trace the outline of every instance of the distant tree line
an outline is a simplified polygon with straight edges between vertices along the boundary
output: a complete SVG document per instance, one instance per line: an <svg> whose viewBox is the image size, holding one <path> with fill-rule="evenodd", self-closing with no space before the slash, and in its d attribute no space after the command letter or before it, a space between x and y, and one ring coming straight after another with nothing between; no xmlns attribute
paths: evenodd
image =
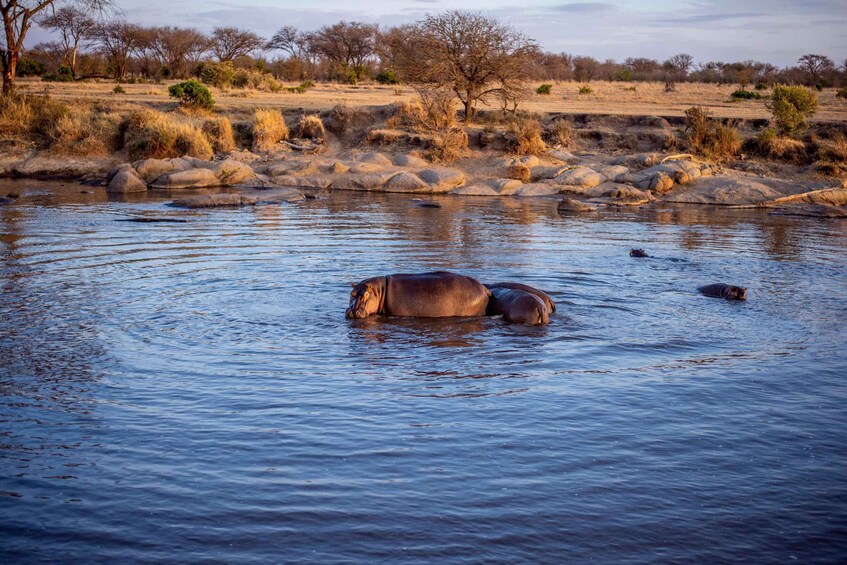
<svg viewBox="0 0 847 565"><path fill-rule="evenodd" d="M429 17L416 24L387 28L360 22L340 22L307 32L287 25L267 39L251 31L234 27L219 27L207 34L195 29L170 26L144 27L119 18L107 20L95 19L80 5L72 4L43 14L36 22L59 38L24 49L17 64L17 76L40 76L55 80L73 80L95 77L109 77L118 81L180 79L201 75L205 64L227 62L238 68L256 70L286 81L320 80L353 83L367 79L388 83L412 79L425 84L424 67L409 65L410 59L426 60L441 43L433 40L446 31L445 25L467 25L469 30L496 37L492 48L514 56L493 72L501 73L494 88L498 96L509 98L509 89L520 89L515 80L556 81L663 81L670 90L680 81L746 85L797 84L821 87L847 85L847 60L837 63L823 54L806 54L793 66L783 68L753 60L734 62L713 61L696 63L690 55L680 54L664 60L630 57L623 61L541 51L533 41L492 19L463 12L450 12ZM472 87L454 89L463 103L493 92L474 92L474 77L456 77L455 85L464 81ZM482 36L471 33L453 40L470 44ZM475 17L478 21L439 21L447 17ZM429 69L440 68L430 59ZM451 66L449 72L465 72Z"/></svg>

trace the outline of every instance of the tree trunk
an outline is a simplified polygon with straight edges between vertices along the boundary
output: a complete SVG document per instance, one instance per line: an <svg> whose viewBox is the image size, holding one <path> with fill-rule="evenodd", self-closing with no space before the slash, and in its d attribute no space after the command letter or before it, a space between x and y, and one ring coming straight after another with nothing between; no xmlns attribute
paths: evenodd
<svg viewBox="0 0 847 565"><path fill-rule="evenodd" d="M78 49L78 45L75 45L73 49L70 64L71 69L73 78L75 79L77 78L76 67L77 55Z"/></svg>
<svg viewBox="0 0 847 565"><path fill-rule="evenodd" d="M473 117L474 111L474 100L469 96L464 103L464 110L465 114L463 122L469 123Z"/></svg>
<svg viewBox="0 0 847 565"><path fill-rule="evenodd" d="M14 85L16 69L19 55L17 51L13 50L5 51L2 63L3 73L3 86L2 91L3 95L8 95L14 93Z"/></svg>

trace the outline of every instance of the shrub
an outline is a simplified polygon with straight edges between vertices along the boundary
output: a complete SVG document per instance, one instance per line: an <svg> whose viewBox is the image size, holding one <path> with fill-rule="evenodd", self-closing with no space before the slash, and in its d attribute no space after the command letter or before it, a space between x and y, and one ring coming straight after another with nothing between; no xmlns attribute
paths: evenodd
<svg viewBox="0 0 847 565"><path fill-rule="evenodd" d="M182 106L194 109L210 110L214 109L214 101L210 91L203 84L196 80L192 79L191 80L173 85L169 87L168 91L171 97L177 98Z"/></svg>
<svg viewBox="0 0 847 565"><path fill-rule="evenodd" d="M739 133L735 128L711 120L709 111L702 107L696 106L685 111L687 125L686 130L689 149L714 161L719 162L732 158L740 151L742 143Z"/></svg>
<svg viewBox="0 0 847 565"><path fill-rule="evenodd" d="M302 94L306 92L311 88L315 87L315 83L309 80L302 82L298 87L287 87L288 92Z"/></svg>
<svg viewBox="0 0 847 565"><path fill-rule="evenodd" d="M446 131L434 136L425 154L431 161L438 162L450 163L460 158L465 155L468 145L468 137L465 131L460 128L451 128Z"/></svg>
<svg viewBox="0 0 847 565"><path fill-rule="evenodd" d="M807 119L815 114L818 105L817 97L813 92L802 86L794 86L778 85L774 87L768 107L772 112L777 131L781 134L791 136L805 128L807 124Z"/></svg>
<svg viewBox="0 0 847 565"><path fill-rule="evenodd" d="M548 149L541 135L543 130L539 121L535 119L530 118L514 124L510 127L509 148L512 152L518 155L537 155L542 153Z"/></svg>
<svg viewBox="0 0 847 565"><path fill-rule="evenodd" d="M708 138L704 151L705 156L716 162L724 161L735 157L741 149L742 145L741 137L736 128L722 124L715 124Z"/></svg>
<svg viewBox="0 0 847 565"><path fill-rule="evenodd" d="M637 92L637 86L633 86L626 87L622 90L632 92Z"/></svg>
<svg viewBox="0 0 847 565"><path fill-rule="evenodd" d="M318 115L302 115L298 125L298 137L305 139L316 139L321 140L326 138L326 132L323 123Z"/></svg>
<svg viewBox="0 0 847 565"><path fill-rule="evenodd" d="M756 92L740 89L733 92L730 96L732 99L741 100L758 100L762 98L762 95Z"/></svg>
<svg viewBox="0 0 847 565"><path fill-rule="evenodd" d="M531 180L531 170L528 165L520 162L515 162L507 167L506 176L508 178L519 180L524 183L529 183Z"/></svg>
<svg viewBox="0 0 847 565"><path fill-rule="evenodd" d="M591 94L593 93L593 89L589 86L581 86L579 89L579 94Z"/></svg>
<svg viewBox="0 0 847 565"><path fill-rule="evenodd" d="M126 90L120 85L116 85L112 90L112 93L117 95L122 94L126 94Z"/></svg>
<svg viewBox="0 0 847 565"><path fill-rule="evenodd" d="M234 72L232 86L236 88L250 88L261 91L270 92L280 92L284 86L271 75L256 70L246 69L239 69Z"/></svg>
<svg viewBox="0 0 847 565"><path fill-rule="evenodd" d="M836 96L837 98L841 98L847 100L847 87L842 87L836 92Z"/></svg>
<svg viewBox="0 0 847 565"><path fill-rule="evenodd" d="M203 83L218 88L225 88L232 85L235 73L235 69L231 62L214 63L210 62L201 65L200 74L200 78Z"/></svg>
<svg viewBox="0 0 847 565"><path fill-rule="evenodd" d="M45 66L38 61L27 57L24 57L19 60L17 67L17 75L21 77L34 76L41 76L45 74L46 70Z"/></svg>
<svg viewBox="0 0 847 565"><path fill-rule="evenodd" d="M552 84L546 84L546 83L541 85L536 89L536 93L542 95L547 95L551 94L552 88Z"/></svg>
<svg viewBox="0 0 847 565"><path fill-rule="evenodd" d="M400 83L399 79L396 73L392 70L384 70L376 75L375 79L378 83L386 85L395 85Z"/></svg>
<svg viewBox="0 0 847 565"><path fill-rule="evenodd" d="M133 111L122 125L123 135L123 145L130 159L134 160L150 158L169 158L187 156L208 159L213 155L212 147L201 131L190 124L181 123L172 117L149 109Z"/></svg>
<svg viewBox="0 0 847 565"><path fill-rule="evenodd" d="M217 117L205 121L202 126L202 132L212 147L215 153L228 153L235 149L236 146L231 122L225 117Z"/></svg>
<svg viewBox="0 0 847 565"><path fill-rule="evenodd" d="M274 148L281 141L288 139L289 132L282 115L279 111L271 110L256 110L254 118L254 122L252 130L253 138L253 150L268 151Z"/></svg>
<svg viewBox="0 0 847 565"><path fill-rule="evenodd" d="M66 65L62 65L58 68L56 73L47 73L42 76L42 81L53 82L73 82L74 78L72 70Z"/></svg>
<svg viewBox="0 0 847 565"><path fill-rule="evenodd" d="M53 153L79 155L106 155L116 149L120 119L117 114L111 115L84 107L75 107L73 114L64 115L51 125L49 130L50 138L50 149Z"/></svg>
<svg viewBox="0 0 847 565"><path fill-rule="evenodd" d="M806 151L805 144L797 140L780 137L774 128L769 127L764 129L757 137L755 147L757 153L766 158L781 160L799 164L806 160Z"/></svg>
<svg viewBox="0 0 847 565"><path fill-rule="evenodd" d="M405 127L418 131L431 132L446 131L455 127L456 121L457 103L452 93L439 90L423 92L418 99L396 105L394 114L388 121L392 127Z"/></svg>
<svg viewBox="0 0 847 565"><path fill-rule="evenodd" d="M767 89L769 87L763 82L758 82L754 87L756 91L762 91Z"/></svg>
<svg viewBox="0 0 847 565"><path fill-rule="evenodd" d="M574 137L570 122L563 118L559 118L552 121L548 126L545 133L545 136L549 144L565 147L569 147L573 143Z"/></svg>

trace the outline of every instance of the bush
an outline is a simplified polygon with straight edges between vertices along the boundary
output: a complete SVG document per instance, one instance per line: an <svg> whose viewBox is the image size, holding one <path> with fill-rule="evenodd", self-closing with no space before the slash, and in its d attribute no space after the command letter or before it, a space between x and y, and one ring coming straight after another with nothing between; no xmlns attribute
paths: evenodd
<svg viewBox="0 0 847 565"><path fill-rule="evenodd" d="M755 148L757 153L762 156L767 158L780 160L799 164L806 161L806 149L805 144L797 140L780 137L774 128L769 127L762 130L755 140Z"/></svg>
<svg viewBox="0 0 847 565"><path fill-rule="evenodd" d="M24 57L19 60L17 67L17 74L19 77L36 76L41 76L45 74L46 70L45 66L38 61L25 57Z"/></svg>
<svg viewBox="0 0 847 565"><path fill-rule="evenodd" d="M817 109L817 97L813 92L802 86L796 86L776 85L773 90L768 106L771 110L778 133L790 136L795 134L805 128L807 124L807 119L814 115Z"/></svg>
<svg viewBox="0 0 847 565"><path fill-rule="evenodd" d="M282 115L279 111L271 110L257 110L254 117L254 122L252 130L253 138L253 150L268 151L274 148L281 141L288 139L289 132Z"/></svg>
<svg viewBox="0 0 847 565"><path fill-rule="evenodd" d="M201 64L200 73L200 78L203 83L218 88L226 88L232 86L233 81L235 74L234 66L231 62L215 63L210 62Z"/></svg>
<svg viewBox="0 0 847 565"><path fill-rule="evenodd" d="M169 87L168 91L171 97L177 98L182 106L194 109L209 110L214 109L214 101L210 91L203 84L196 80L192 79L191 80L173 85Z"/></svg>
<svg viewBox="0 0 847 565"><path fill-rule="evenodd" d="M841 87L836 93L836 97L839 98L847 100L847 87Z"/></svg>
<svg viewBox="0 0 847 565"><path fill-rule="evenodd" d="M126 94L126 90L120 85L116 85L112 90L112 93L117 95L122 94Z"/></svg>
<svg viewBox="0 0 847 565"><path fill-rule="evenodd" d="M207 120L202 124L202 132L212 147L215 153L228 153L235 149L236 144L234 138L233 130L230 120L224 117L220 117Z"/></svg>
<svg viewBox="0 0 847 565"><path fill-rule="evenodd" d="M735 91L730 95L732 99L741 100L758 100L762 98L762 95L756 92L740 89Z"/></svg>
<svg viewBox="0 0 847 565"><path fill-rule="evenodd" d="M186 156L208 159L214 154L209 142L199 129L188 123L182 123L170 116L148 109L133 111L122 125L124 146L130 159L135 160L151 158L170 158Z"/></svg>
<svg viewBox="0 0 847 565"><path fill-rule="evenodd" d="M62 65L58 68L56 73L47 73L42 76L42 81L53 82L73 82L74 78L72 70L66 65Z"/></svg>
<svg viewBox="0 0 847 565"><path fill-rule="evenodd" d="M768 87L765 83L761 82L758 82L754 87L756 91L762 91L767 89Z"/></svg>
<svg viewBox="0 0 847 565"><path fill-rule="evenodd" d="M315 86L315 83L309 80L302 82L299 86L295 87L287 87L288 92L302 94L306 92Z"/></svg>
<svg viewBox="0 0 847 565"><path fill-rule="evenodd" d="M687 125L686 130L689 149L693 152L704 156L714 161L719 162L731 159L741 150L742 142L738 132L735 128L711 120L709 111L702 107L696 106L685 111Z"/></svg>
<svg viewBox="0 0 847 565"><path fill-rule="evenodd" d="M326 132L323 123L318 115L302 115L298 125L298 138L311 139L323 140L326 136Z"/></svg>
<svg viewBox="0 0 847 565"><path fill-rule="evenodd" d="M529 118L515 124L510 127L509 146L509 150L518 155L537 155L542 153L548 149L541 135L543 130L539 120Z"/></svg>
<svg viewBox="0 0 847 565"><path fill-rule="evenodd" d="M397 75L394 71L390 70L384 70L376 75L375 80L379 83L385 85L395 85L400 83L399 79Z"/></svg>
<svg viewBox="0 0 847 565"><path fill-rule="evenodd" d="M232 82L232 86L236 88L250 88L261 91L270 92L280 92L284 86L271 75L256 70L246 69L240 69L235 71Z"/></svg>
<svg viewBox="0 0 847 565"><path fill-rule="evenodd" d="M537 88L536 93L542 95L547 95L551 94L552 88L552 84L546 84L546 83L541 85Z"/></svg>
<svg viewBox="0 0 847 565"><path fill-rule="evenodd" d="M570 122L568 120L560 118L554 120L548 125L545 136L548 143L566 148L572 145L573 141L573 133Z"/></svg>
<svg viewBox="0 0 847 565"><path fill-rule="evenodd" d="M591 94L593 93L593 89L589 86L581 86L579 89L579 94Z"/></svg>
<svg viewBox="0 0 847 565"><path fill-rule="evenodd" d="M415 100L396 105L394 115L389 118L388 123L390 127L403 127L418 131L429 132L447 131L455 127L456 121L457 102L452 94L445 91L437 90L422 93L422 96Z"/></svg>
<svg viewBox="0 0 847 565"><path fill-rule="evenodd" d="M468 145L468 137L465 131L460 128L451 128L444 132L434 136L426 152L426 156L432 161L437 162L451 163L465 155Z"/></svg>

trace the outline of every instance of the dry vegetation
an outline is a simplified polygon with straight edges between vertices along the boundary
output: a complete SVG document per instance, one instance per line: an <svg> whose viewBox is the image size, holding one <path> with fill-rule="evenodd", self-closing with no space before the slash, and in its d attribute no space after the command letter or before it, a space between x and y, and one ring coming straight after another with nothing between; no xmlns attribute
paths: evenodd
<svg viewBox="0 0 847 565"><path fill-rule="evenodd" d="M252 129L253 143L253 149L259 151L266 151L272 149L278 142L288 139L289 131L282 115L278 110L257 110L254 117L254 121Z"/></svg>

